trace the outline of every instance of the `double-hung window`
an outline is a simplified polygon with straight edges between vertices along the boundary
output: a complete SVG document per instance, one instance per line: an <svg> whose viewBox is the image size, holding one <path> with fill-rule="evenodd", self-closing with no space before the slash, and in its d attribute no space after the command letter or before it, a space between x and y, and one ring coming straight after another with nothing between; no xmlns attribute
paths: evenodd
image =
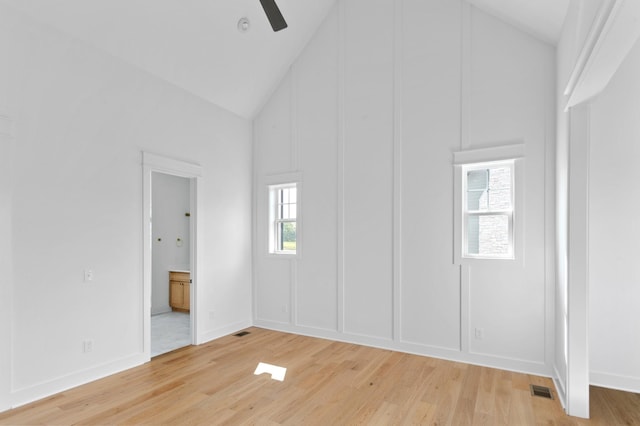
<svg viewBox="0 0 640 426"><path fill-rule="evenodd" d="M462 168L462 214L463 257L470 258L514 259L514 161L502 161L498 162L465 164Z"/></svg>
<svg viewBox="0 0 640 426"><path fill-rule="evenodd" d="M297 187L296 183L290 183L286 184L274 185L269 187L271 213L270 252L277 254L296 254L297 250L297 232L298 200Z"/></svg>

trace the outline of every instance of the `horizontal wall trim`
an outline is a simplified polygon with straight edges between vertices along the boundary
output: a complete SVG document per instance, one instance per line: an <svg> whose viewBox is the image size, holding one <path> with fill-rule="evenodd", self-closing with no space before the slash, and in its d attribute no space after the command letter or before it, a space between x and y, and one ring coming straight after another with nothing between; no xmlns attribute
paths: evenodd
<svg viewBox="0 0 640 426"><path fill-rule="evenodd" d="M11 395L11 407L15 408L69 389L101 379L148 362L148 358L142 352L118 360L80 371L48 381L39 383L31 386L13 391Z"/></svg>
<svg viewBox="0 0 640 426"><path fill-rule="evenodd" d="M295 182L298 183L302 182L302 172L283 172L285 173L270 174L261 176L260 181L262 185L274 185L291 183Z"/></svg>
<svg viewBox="0 0 640 426"><path fill-rule="evenodd" d="M386 337L385 337L360 333L349 331L347 327L345 327L343 334L349 336L351 336L357 339L371 340L375 341L386 342L392 342L393 340L392 336Z"/></svg>
<svg viewBox="0 0 640 426"><path fill-rule="evenodd" d="M483 148L463 150L459 151L453 153L454 157L454 164L461 165L473 163L497 161L522 158L524 157L525 149L524 143L520 142L516 142L512 143L507 143Z"/></svg>
<svg viewBox="0 0 640 426"><path fill-rule="evenodd" d="M495 358L518 362L538 364L541 365L545 365L545 364L544 360L538 361L534 360L530 360L512 357L496 355L486 353L482 352L476 352L471 350L470 349L469 354L473 356L478 356Z"/></svg>
<svg viewBox="0 0 640 426"><path fill-rule="evenodd" d="M256 320L254 326L267 329L336 341L390 350L451 361L511 371L526 374L531 374L552 378L552 370L549 366L539 363L522 361L483 355L468 354L455 350L442 349L423 345L403 343L382 339L359 336L351 334L332 332L280 324L275 322Z"/></svg>
<svg viewBox="0 0 640 426"><path fill-rule="evenodd" d="M290 326L292 322L288 321L282 321L271 319L269 319L258 317L256 318L256 322L262 322L271 324L275 324L285 326Z"/></svg>
<svg viewBox="0 0 640 426"><path fill-rule="evenodd" d="M429 345L422 343L400 338L397 343L404 345L417 346L431 349L441 351L453 351L457 353L462 352L460 349L460 344L455 347L450 347L434 345Z"/></svg>
<svg viewBox="0 0 640 426"><path fill-rule="evenodd" d="M326 332L333 333L337 333L339 332L337 327L331 328L313 326L309 325L305 325L305 324L301 322L297 322L295 327L298 327L310 330L314 330L321 333Z"/></svg>
<svg viewBox="0 0 640 426"><path fill-rule="evenodd" d="M635 393L640 393L640 377L634 377L622 376L604 372L592 371L590 373L590 383L591 385Z"/></svg>

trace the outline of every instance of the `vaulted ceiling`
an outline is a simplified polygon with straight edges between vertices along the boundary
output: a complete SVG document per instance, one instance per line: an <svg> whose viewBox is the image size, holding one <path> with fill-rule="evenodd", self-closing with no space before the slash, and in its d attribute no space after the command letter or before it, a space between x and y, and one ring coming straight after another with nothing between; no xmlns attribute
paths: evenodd
<svg viewBox="0 0 640 426"><path fill-rule="evenodd" d="M556 44L559 38L564 20L570 0L466 0L471 4L508 22L524 31L529 33L540 39L552 44Z"/></svg>
<svg viewBox="0 0 640 426"><path fill-rule="evenodd" d="M239 115L250 118L261 108L285 73L312 36L336 0L276 0L289 25L287 29L276 33L272 31L258 0L0 0L3 3L28 15L46 25L53 27ZM569 0L468 0L474 5L548 42L557 41ZM237 23L243 16L250 20L250 29L246 32L238 32Z"/></svg>

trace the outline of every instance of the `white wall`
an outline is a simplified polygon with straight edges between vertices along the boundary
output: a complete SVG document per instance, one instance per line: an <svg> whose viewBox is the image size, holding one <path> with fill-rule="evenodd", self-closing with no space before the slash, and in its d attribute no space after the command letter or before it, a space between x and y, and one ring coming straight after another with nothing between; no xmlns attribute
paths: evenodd
<svg viewBox="0 0 640 426"><path fill-rule="evenodd" d="M637 43L604 91L592 101L590 123L589 204L589 348L591 384L640 393L640 317L638 313L640 305L640 245L640 220L637 215L640 208L640 195L637 184L640 180L640 170L637 163L640 157L640 62L640 42Z"/></svg>
<svg viewBox="0 0 640 426"><path fill-rule="evenodd" d="M554 361L554 376L561 399L569 415L589 417L589 384L594 382L592 358L595 352L590 348L593 344L594 304L599 305L602 292L593 292L595 284L589 284L596 277L593 273L594 247L599 256L602 247L595 247L591 235L595 229L609 226L604 217L592 217L594 196L601 195L589 188L593 183L592 162L600 163L601 152L590 147L595 142L593 107L588 100L567 110L568 102L584 79L594 84L593 75L602 78L602 67L609 69L610 64L601 63L585 69L584 64L598 55L611 59L617 57L616 46L609 45L611 34L615 34L618 42L626 43L625 36L617 26L628 24L626 20L606 18L614 1L584 0L571 0L557 52L557 144L556 227L557 277L555 312L556 355ZM618 114L616 105L610 102L608 112ZM605 18L610 20L602 31L598 30ZM590 46L597 40L601 48L590 50ZM628 377L613 381L629 383ZM610 377L597 383L612 382ZM603 87L608 81L597 81ZM615 251L609 239L609 250ZM617 335L614 329L605 332ZM603 201L595 200L597 206Z"/></svg>
<svg viewBox="0 0 640 426"><path fill-rule="evenodd" d="M169 269L190 270L190 218L184 215L190 212L190 180L182 177L153 172L152 177L152 289L151 311L152 315L171 311L169 304ZM176 244L178 239L182 240L180 245Z"/></svg>
<svg viewBox="0 0 640 426"><path fill-rule="evenodd" d="M13 333L1 326L2 342L8 342L12 361L10 374L2 352L1 379L11 374L8 393L13 406L143 362L142 267L142 150L201 164L203 168L203 227L199 234L204 248L198 304L199 342L245 327L251 323L251 255L250 251L251 197L251 123L9 10L0 5L0 50L3 64L0 74L3 114L13 118L15 143L10 161L13 166L13 183L9 189L2 185L2 198L13 191L11 216L13 280L2 291L14 296L3 305L13 305ZM92 267L96 278L91 284L83 283L83 269ZM93 353L82 353L82 340L94 340ZM209 311L216 311L215 319L210 319ZM3 230L8 219L2 214Z"/></svg>
<svg viewBox="0 0 640 426"><path fill-rule="evenodd" d="M254 123L255 139L256 229L254 253L255 319L257 325L529 372L551 375L553 348L553 225L555 49L460 1L404 1L340 0ZM453 151L515 141L525 143L523 195L526 215L522 211L524 253L517 262L487 261L464 266L453 264ZM267 255L266 183L274 173L300 172L302 179L302 256L286 260ZM484 328L483 340L472 339L474 328Z"/></svg>

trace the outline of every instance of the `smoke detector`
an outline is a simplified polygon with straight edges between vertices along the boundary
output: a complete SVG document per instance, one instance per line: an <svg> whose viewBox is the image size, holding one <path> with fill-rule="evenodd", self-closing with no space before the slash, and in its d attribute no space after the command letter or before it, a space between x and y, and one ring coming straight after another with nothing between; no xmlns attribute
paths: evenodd
<svg viewBox="0 0 640 426"><path fill-rule="evenodd" d="M239 32L244 33L248 31L250 27L250 22L247 17L242 17L238 22L237 27Z"/></svg>

